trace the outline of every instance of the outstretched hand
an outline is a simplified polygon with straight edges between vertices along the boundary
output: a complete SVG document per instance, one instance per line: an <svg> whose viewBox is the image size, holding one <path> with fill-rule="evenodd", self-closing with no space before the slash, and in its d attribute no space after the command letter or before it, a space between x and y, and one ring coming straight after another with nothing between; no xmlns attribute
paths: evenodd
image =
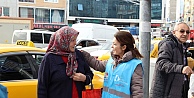
<svg viewBox="0 0 194 98"><path fill-rule="evenodd" d="M85 82L86 78L86 76L84 74L80 73L74 73L72 77L74 81L80 81Z"/></svg>

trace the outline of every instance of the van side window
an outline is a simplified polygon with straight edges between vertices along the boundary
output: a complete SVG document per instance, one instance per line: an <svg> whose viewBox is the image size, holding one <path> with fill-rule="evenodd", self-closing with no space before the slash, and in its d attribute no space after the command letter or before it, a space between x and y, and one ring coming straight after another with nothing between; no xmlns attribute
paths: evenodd
<svg viewBox="0 0 194 98"><path fill-rule="evenodd" d="M49 44L50 39L51 35L52 34L44 34L44 43Z"/></svg>
<svg viewBox="0 0 194 98"><path fill-rule="evenodd" d="M32 32L31 35L31 41L34 43L43 43L42 33L36 33Z"/></svg>

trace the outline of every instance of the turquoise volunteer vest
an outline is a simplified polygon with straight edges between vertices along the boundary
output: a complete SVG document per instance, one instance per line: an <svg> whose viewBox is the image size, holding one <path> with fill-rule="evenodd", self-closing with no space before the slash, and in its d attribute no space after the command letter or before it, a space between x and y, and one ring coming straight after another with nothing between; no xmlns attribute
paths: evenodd
<svg viewBox="0 0 194 98"><path fill-rule="evenodd" d="M113 60L114 59L110 58L107 63L105 72L104 81L104 85L103 89L102 98L119 98L123 97L126 98L130 97L131 91L130 92L130 87L131 79L135 69L136 68L138 64L142 64L142 61L138 59L133 59L127 62L122 63L118 64L118 65L113 71L113 63L112 65Z"/></svg>

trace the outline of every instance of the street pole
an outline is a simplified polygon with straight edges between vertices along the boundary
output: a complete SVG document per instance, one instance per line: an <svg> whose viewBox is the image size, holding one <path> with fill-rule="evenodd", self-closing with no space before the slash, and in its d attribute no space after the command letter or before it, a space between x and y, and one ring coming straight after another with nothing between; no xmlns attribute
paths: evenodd
<svg viewBox="0 0 194 98"><path fill-rule="evenodd" d="M139 44L140 48L139 46L140 53L145 57L142 60L143 67L144 71L143 86L144 97L142 98L149 98L149 77L150 61L150 51L151 35L150 36L151 28L151 0L140 0L140 23L139 27L140 31L139 35L140 39L139 38L140 42Z"/></svg>

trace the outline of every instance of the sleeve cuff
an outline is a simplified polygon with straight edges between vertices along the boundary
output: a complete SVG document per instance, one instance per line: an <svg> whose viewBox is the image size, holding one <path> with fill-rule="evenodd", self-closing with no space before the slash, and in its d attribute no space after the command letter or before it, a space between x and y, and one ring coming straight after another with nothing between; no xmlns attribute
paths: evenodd
<svg viewBox="0 0 194 98"><path fill-rule="evenodd" d="M88 75L86 75L86 77L85 84L88 85L92 82L90 81L92 81L90 76Z"/></svg>

